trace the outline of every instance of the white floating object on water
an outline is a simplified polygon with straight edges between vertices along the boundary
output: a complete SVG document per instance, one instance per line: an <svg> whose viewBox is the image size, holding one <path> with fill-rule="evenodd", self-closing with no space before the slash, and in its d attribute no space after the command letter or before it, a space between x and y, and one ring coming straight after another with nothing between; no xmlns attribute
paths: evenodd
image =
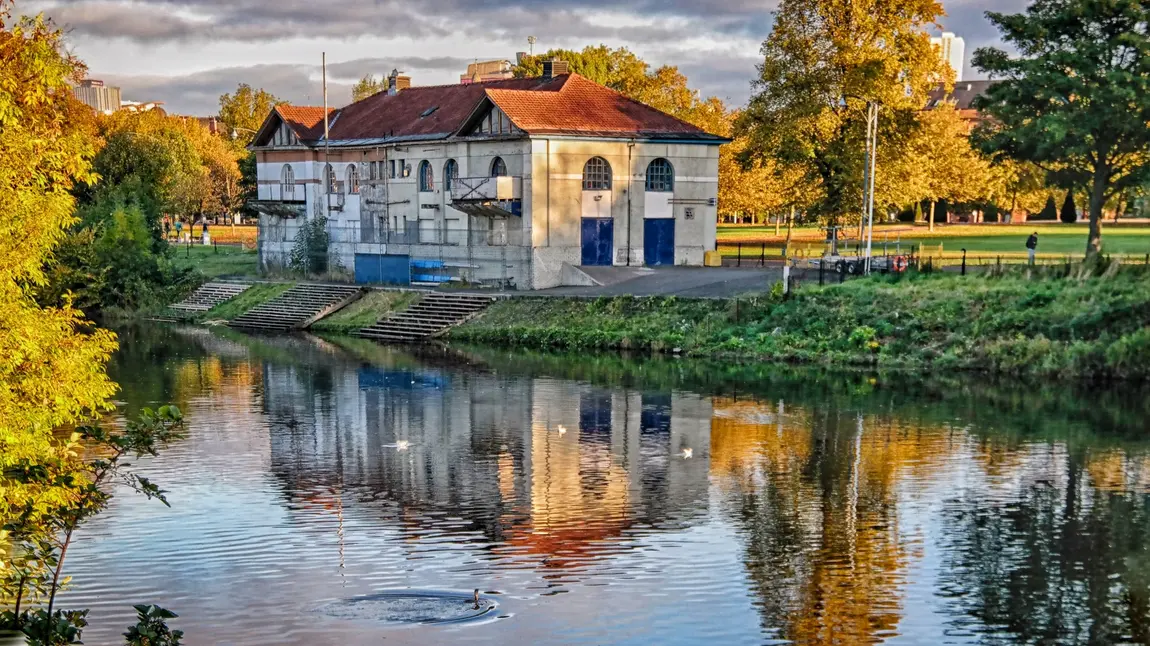
<svg viewBox="0 0 1150 646"><path fill-rule="evenodd" d="M682 451L682 458L687 459L692 458L693 454L693 448L684 448Z"/></svg>
<svg viewBox="0 0 1150 646"><path fill-rule="evenodd" d="M407 440L398 440L395 445L396 449L400 451L407 450L410 446L410 442Z"/></svg>
<svg viewBox="0 0 1150 646"><path fill-rule="evenodd" d="M560 424L557 428L558 432L560 436L566 434L567 430L565 426L561 425Z"/></svg>

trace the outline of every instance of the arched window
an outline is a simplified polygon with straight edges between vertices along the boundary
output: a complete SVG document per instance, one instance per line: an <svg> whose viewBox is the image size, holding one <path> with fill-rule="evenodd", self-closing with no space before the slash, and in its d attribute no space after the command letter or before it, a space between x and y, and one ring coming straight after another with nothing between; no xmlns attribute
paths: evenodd
<svg viewBox="0 0 1150 646"><path fill-rule="evenodd" d="M611 190L611 169L607 161L600 157L594 157L586 162L583 172L583 190Z"/></svg>
<svg viewBox="0 0 1150 646"><path fill-rule="evenodd" d="M648 165L646 173L646 191L653 192L672 192L674 185L674 171L669 161L663 158L659 158L654 160Z"/></svg>
<svg viewBox="0 0 1150 646"><path fill-rule="evenodd" d="M281 199L287 200L294 199L295 185L294 172L290 164L284 164L281 171Z"/></svg>
<svg viewBox="0 0 1150 646"><path fill-rule="evenodd" d="M422 192L430 192L434 191L433 171L430 162L426 160L422 160L419 166L419 190Z"/></svg>
<svg viewBox="0 0 1150 646"><path fill-rule="evenodd" d="M455 178L458 177L458 166L456 160L450 159L445 163L444 170L444 191L448 193L451 189L451 185Z"/></svg>
<svg viewBox="0 0 1150 646"><path fill-rule="evenodd" d="M348 194L356 194L359 190L359 180L357 164L352 163L348 166L346 183Z"/></svg>
<svg viewBox="0 0 1150 646"><path fill-rule="evenodd" d="M336 183L335 174L333 168L330 164L327 164L325 168L325 184L327 193L331 194L336 192Z"/></svg>
<svg viewBox="0 0 1150 646"><path fill-rule="evenodd" d="M492 177L499 177L507 175L507 168L504 160L500 157L496 157L492 160L490 175Z"/></svg>

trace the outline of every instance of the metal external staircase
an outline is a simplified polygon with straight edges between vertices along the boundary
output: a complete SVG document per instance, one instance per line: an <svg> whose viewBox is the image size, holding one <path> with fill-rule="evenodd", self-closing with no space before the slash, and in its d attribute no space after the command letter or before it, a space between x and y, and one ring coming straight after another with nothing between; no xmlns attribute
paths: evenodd
<svg viewBox="0 0 1150 646"><path fill-rule="evenodd" d="M358 299L364 291L357 286L320 284L301 284L293 287L279 296L249 311L230 321L228 326L256 331L279 332L302 329Z"/></svg>
<svg viewBox="0 0 1150 646"><path fill-rule="evenodd" d="M408 309L389 315L371 326L357 330L355 336L396 343L415 343L428 340L469 319L486 309L496 299L489 296L470 294L457 294L438 292L429 292Z"/></svg>
<svg viewBox="0 0 1150 646"><path fill-rule="evenodd" d="M241 283L209 282L202 285L185 299L168 307L173 310L185 314L189 314L207 311L218 305L235 297L249 288L251 284Z"/></svg>

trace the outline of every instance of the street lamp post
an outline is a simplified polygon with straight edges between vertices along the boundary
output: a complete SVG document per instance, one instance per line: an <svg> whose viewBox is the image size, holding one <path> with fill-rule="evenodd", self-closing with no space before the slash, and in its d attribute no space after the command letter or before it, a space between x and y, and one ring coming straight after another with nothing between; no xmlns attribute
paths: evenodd
<svg viewBox="0 0 1150 646"><path fill-rule="evenodd" d="M865 273L869 274L871 270L873 235L875 177L877 158L877 145L879 106L877 102L867 101L867 139L866 168L864 172L864 209L867 226L867 240L865 258Z"/></svg>

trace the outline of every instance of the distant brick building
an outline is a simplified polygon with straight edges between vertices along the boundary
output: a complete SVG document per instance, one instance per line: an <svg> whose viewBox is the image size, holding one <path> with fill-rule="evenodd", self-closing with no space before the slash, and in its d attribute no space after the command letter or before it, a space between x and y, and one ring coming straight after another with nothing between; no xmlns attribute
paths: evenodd
<svg viewBox="0 0 1150 646"><path fill-rule="evenodd" d="M559 285L579 275L568 267L599 265L703 265L704 253L715 246L719 146L727 141L567 71L563 62L546 63L543 77L401 89L393 73L388 90L329 113L330 138L324 139L324 109L279 105L265 120L251 147L257 155L261 263L266 267L287 263L302 222L317 216L329 217L330 259L355 273L360 282L408 283L413 265L436 270L439 280L467 280L535 289Z"/></svg>
<svg viewBox="0 0 1150 646"><path fill-rule="evenodd" d="M469 64L466 73L460 76L460 83L468 83L510 79L513 78L512 66L509 60L492 60L490 61L479 61Z"/></svg>

